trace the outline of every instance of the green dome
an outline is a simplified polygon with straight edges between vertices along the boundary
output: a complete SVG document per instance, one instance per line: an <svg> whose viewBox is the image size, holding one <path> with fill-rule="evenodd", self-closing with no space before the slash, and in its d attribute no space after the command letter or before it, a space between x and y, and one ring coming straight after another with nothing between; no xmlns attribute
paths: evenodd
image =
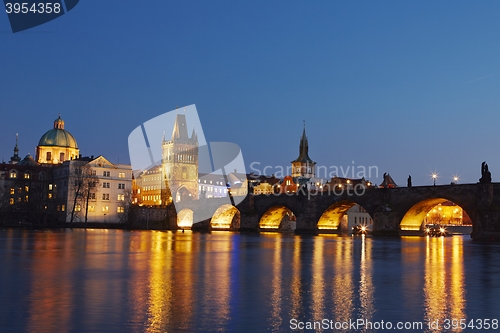
<svg viewBox="0 0 500 333"><path fill-rule="evenodd" d="M41 138L38 145L41 146L53 146L73 148L78 149L77 143L74 137L68 131L64 130L64 121L60 117L54 121L54 128L46 132Z"/></svg>

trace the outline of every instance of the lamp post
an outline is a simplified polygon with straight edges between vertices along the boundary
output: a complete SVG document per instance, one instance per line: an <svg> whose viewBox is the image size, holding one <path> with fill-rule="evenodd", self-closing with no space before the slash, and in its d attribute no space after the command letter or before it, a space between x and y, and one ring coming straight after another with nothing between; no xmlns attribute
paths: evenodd
<svg viewBox="0 0 500 333"><path fill-rule="evenodd" d="M458 176L454 176L453 179L455 184L459 183L458 182Z"/></svg>
<svg viewBox="0 0 500 333"><path fill-rule="evenodd" d="M437 174L435 173L432 174L433 182L434 187L436 184Z"/></svg>

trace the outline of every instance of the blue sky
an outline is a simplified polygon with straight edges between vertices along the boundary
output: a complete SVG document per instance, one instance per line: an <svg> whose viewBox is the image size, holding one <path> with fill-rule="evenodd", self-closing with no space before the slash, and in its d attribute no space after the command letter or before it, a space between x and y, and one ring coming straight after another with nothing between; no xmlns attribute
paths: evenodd
<svg viewBox="0 0 500 333"><path fill-rule="evenodd" d="M11 157L16 133L20 135L20 155L33 154L39 139L60 113L69 131L75 136L83 155L103 155L114 162L128 162L127 138L132 130L149 119L182 106L196 104L207 141L232 141L241 146L246 164L259 161L262 166L288 166L298 155L298 146L304 119L307 126L311 158L325 166L378 166L379 176L371 179L380 183L383 172L389 172L401 186L411 173L415 185L432 184L430 173L439 173L438 184L449 183L455 174L464 182L478 182L481 161L487 160L494 181L500 179L500 160L498 144L500 119L500 2L490 1L372 1L368 2L340 1L147 1L117 1L82 1L71 12L47 24L16 34L11 32L6 14L0 14L0 95L1 101L0 154L6 161Z"/></svg>

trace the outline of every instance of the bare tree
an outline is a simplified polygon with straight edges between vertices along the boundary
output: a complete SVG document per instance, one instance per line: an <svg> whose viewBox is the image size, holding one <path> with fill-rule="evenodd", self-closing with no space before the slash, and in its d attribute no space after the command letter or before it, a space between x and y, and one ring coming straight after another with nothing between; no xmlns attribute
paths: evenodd
<svg viewBox="0 0 500 333"><path fill-rule="evenodd" d="M71 211L70 224L74 221L76 216L80 214L82 206L85 206L85 222L87 222L88 214L89 201L95 199L95 195L99 181L95 171L92 168L86 161L75 161L71 163L70 172L70 186L73 197L73 205Z"/></svg>

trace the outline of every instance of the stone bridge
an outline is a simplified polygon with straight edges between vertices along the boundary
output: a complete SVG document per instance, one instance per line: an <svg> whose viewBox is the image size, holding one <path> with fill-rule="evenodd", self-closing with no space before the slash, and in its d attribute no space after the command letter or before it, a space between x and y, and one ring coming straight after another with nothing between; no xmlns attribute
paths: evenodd
<svg viewBox="0 0 500 333"><path fill-rule="evenodd" d="M192 225L193 230L212 230L217 229L230 230L281 231L291 220L295 225L295 233L305 233L338 232L341 218L353 205L358 204L369 213L373 221L373 234L389 234L394 235L415 234L422 230L422 224L427 213L436 205L449 200L460 206L471 218L473 225L472 238L482 240L500 240L500 183L480 184L472 184L386 188L368 188L363 191L322 192L312 193L301 191L293 194L249 195L245 198L234 197L233 201L240 202L236 205L230 204L229 198L205 199L176 204L177 214L171 214L168 223L171 228L183 227L182 221L186 221L190 227L189 221L200 221Z"/></svg>

